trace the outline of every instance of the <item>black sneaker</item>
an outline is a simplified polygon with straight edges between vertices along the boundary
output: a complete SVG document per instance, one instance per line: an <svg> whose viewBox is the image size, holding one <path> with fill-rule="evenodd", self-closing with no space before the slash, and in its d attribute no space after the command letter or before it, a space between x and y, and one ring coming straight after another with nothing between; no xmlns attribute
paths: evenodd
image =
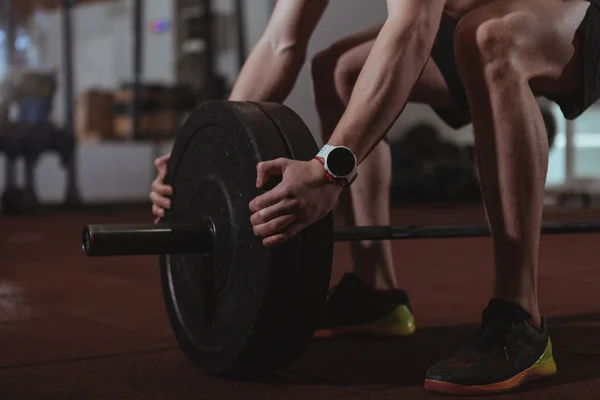
<svg viewBox="0 0 600 400"><path fill-rule="evenodd" d="M401 290L385 291L377 291L368 286L354 274L345 274L339 284L331 289L324 310L321 323L314 335L315 338L325 338L342 335L408 336L415 332L415 324L408 297L405 291Z"/></svg>
<svg viewBox="0 0 600 400"><path fill-rule="evenodd" d="M514 390L526 382L535 379L554 376L556 372L556 365L553 358L551 341L548 335L546 319L542 318L541 326L537 327L531 322L531 315L518 305L509 302L493 299L483 313L482 323L478 333L473 341L451 356L436 363L426 372L425 389L436 392L455 395L480 395L500 393Z"/></svg>

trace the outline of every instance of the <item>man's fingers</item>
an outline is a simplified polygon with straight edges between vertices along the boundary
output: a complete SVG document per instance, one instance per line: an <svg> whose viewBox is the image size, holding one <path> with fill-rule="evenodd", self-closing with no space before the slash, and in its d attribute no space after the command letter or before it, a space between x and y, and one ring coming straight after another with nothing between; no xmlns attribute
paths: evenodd
<svg viewBox="0 0 600 400"><path fill-rule="evenodd" d="M165 177L167 173L167 165L168 161L170 158L170 153L167 154L156 159L154 163L160 177L161 181L164 180Z"/></svg>
<svg viewBox="0 0 600 400"><path fill-rule="evenodd" d="M160 179L156 179L152 184L152 190L162 196L172 196L173 192L173 190L171 186L163 184L161 180Z"/></svg>
<svg viewBox="0 0 600 400"><path fill-rule="evenodd" d="M155 159L155 166L158 168L159 165L162 165L167 163L170 158L171 153L168 153Z"/></svg>
<svg viewBox="0 0 600 400"><path fill-rule="evenodd" d="M150 199L153 204L164 209L170 209L171 205L171 203L170 199L164 197L154 191L150 193Z"/></svg>
<svg viewBox="0 0 600 400"><path fill-rule="evenodd" d="M156 205L153 205L152 210L153 215L158 218L163 218L165 215L165 210L162 208Z"/></svg>
<svg viewBox="0 0 600 400"><path fill-rule="evenodd" d="M170 152L155 159L154 164L158 172L158 177L152 182L152 191L149 196L152 203L153 203L152 212L155 217L154 222L156 225L165 215L165 209L169 209L171 205L170 199L165 196L170 196L173 194L173 190L171 186L163 184L163 181L167 173L167 164L170 158Z"/></svg>
<svg viewBox="0 0 600 400"><path fill-rule="evenodd" d="M270 247L282 244L300 232L304 228L304 224L300 221L296 221L290 225L282 231L267 237L263 238L263 246Z"/></svg>
<svg viewBox="0 0 600 400"><path fill-rule="evenodd" d="M165 178L167 173L167 168L166 163L165 165L158 168L157 167L159 179L162 181L164 181Z"/></svg>
<svg viewBox="0 0 600 400"><path fill-rule="evenodd" d="M286 198L268 207L261 209L257 212L254 213L251 217L251 222L253 225L257 225L265 223L277 217L287 214L295 214L301 208L299 200Z"/></svg>
<svg viewBox="0 0 600 400"><path fill-rule="evenodd" d="M252 200L249 205L251 211L254 213L271 206L289 197L290 196L290 192L288 187L280 183L276 187Z"/></svg>
<svg viewBox="0 0 600 400"><path fill-rule="evenodd" d="M253 229L255 234L259 236L266 237L276 234L284 229L294 222L298 218L292 214L287 214L282 216L275 218L266 223L257 225Z"/></svg>
<svg viewBox="0 0 600 400"><path fill-rule="evenodd" d="M256 188L262 188L268 180L271 175L282 175L285 167L289 162L289 159L282 158L278 158L278 159L261 162L257 164L257 175Z"/></svg>

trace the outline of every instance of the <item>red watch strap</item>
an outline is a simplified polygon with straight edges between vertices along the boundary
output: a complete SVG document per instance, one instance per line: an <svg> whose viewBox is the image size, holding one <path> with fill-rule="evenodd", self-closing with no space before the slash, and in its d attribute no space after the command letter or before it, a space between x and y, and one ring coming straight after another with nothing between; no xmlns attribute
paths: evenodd
<svg viewBox="0 0 600 400"><path fill-rule="evenodd" d="M346 184L345 184L339 180L335 179L326 169L324 169L326 176L329 181L329 182L338 184L342 186L342 187L346 187L348 185ZM325 168L325 163L323 159L320 157L315 157L315 159L317 159Z"/></svg>

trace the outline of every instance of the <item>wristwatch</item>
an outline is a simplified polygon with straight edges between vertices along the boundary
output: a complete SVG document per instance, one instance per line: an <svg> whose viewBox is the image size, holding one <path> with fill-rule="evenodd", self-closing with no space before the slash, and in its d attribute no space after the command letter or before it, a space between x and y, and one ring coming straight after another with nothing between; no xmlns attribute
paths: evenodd
<svg viewBox="0 0 600 400"><path fill-rule="evenodd" d="M323 165L325 169L327 177L330 182L339 184L344 187L351 185L357 177L357 159L353 152L348 148L344 146L337 146L325 145L318 153L316 157Z"/></svg>

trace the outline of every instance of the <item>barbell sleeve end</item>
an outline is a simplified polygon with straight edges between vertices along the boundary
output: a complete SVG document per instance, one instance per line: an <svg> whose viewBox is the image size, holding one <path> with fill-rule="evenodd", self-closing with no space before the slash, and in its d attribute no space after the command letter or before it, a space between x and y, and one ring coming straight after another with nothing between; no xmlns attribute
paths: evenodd
<svg viewBox="0 0 600 400"><path fill-rule="evenodd" d="M211 223L203 224L192 224L180 223L174 224L162 223L160 224L130 224L88 225L83 228L82 237L82 250L89 257L139 255L186 254L212 254L215 234L214 228Z"/></svg>
<svg viewBox="0 0 600 400"><path fill-rule="evenodd" d="M88 225L84 227L82 234L82 249L86 256L92 256L93 243L92 242L93 238L92 234L90 230L90 225Z"/></svg>

